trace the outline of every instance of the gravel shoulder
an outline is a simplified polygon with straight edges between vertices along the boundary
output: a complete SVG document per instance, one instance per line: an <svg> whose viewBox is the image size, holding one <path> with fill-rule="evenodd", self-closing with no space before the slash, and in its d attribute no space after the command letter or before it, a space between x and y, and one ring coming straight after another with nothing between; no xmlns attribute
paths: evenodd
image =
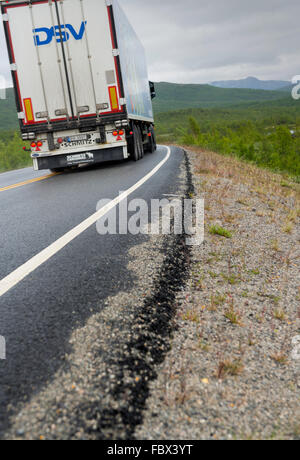
<svg viewBox="0 0 300 460"><path fill-rule="evenodd" d="M184 291L179 292L176 299L177 315L171 350L157 371L158 378L152 382L143 424L134 432L137 439L181 439L300 439L299 391L300 387L300 230L300 185L290 182L288 178L259 169L254 166L210 152L195 149L187 152L192 166L196 198L205 198L205 243L192 248L191 275Z"/></svg>

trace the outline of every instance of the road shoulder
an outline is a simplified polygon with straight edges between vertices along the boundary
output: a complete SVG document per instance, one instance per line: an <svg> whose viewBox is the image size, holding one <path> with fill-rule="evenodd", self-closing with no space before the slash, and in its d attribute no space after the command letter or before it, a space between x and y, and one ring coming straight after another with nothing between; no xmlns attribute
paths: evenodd
<svg viewBox="0 0 300 460"><path fill-rule="evenodd" d="M205 198L206 228L204 245L193 248L190 278L183 292L179 293L175 302L178 307L172 348L163 364L157 370L158 378L152 383L143 424L135 432L137 439L300 439L299 390L300 386L298 345L299 341L299 274L300 270L299 235L299 186L279 175L273 174L234 159L196 150L188 153L192 166L196 197Z"/></svg>

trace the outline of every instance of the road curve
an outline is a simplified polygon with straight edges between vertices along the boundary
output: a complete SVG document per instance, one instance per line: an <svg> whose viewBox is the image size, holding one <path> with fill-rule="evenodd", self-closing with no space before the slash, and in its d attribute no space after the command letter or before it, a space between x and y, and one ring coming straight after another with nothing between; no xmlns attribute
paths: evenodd
<svg viewBox="0 0 300 460"><path fill-rule="evenodd" d="M131 235L99 236L96 231L96 225L92 225L71 242L0 297L0 335L6 339L6 361L0 361L0 436L4 437L14 417L22 406L46 387L63 364L66 355L69 351L69 339L74 330L84 325L92 314L87 306L96 305L99 310L105 308L105 299L122 291L130 293L133 282L132 275L127 269L129 250L143 241L144 237ZM96 212L98 200L116 198L120 191L126 191L148 174L166 158L168 148L161 146L154 155L147 154L139 163L125 162L105 164L32 182L30 180L47 175L48 171L36 173L29 169L0 174L0 189L19 183L25 183L19 187L0 191L0 248L1 252L0 267L0 282L28 261ZM147 202L154 198L162 199L165 195L176 193L182 180L179 172L184 160L184 151L172 146L170 156L160 169L133 193L129 198L144 198Z"/></svg>

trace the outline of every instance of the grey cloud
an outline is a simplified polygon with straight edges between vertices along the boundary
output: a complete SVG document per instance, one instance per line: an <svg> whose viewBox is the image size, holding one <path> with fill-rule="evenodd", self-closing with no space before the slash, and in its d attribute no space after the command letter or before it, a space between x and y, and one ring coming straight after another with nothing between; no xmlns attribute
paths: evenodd
<svg viewBox="0 0 300 460"><path fill-rule="evenodd" d="M240 78L252 75L265 79L290 79L295 75L300 73L300 60L298 45L300 6L299 0L253 0L249 1L241 0L166 0L119 0L145 46L148 58L150 77L154 80L201 83L217 80ZM0 35L0 73L9 78L9 68L2 28Z"/></svg>
<svg viewBox="0 0 300 460"><path fill-rule="evenodd" d="M154 0L149 2L138 0L121 0L121 4L128 15L144 44L147 52L151 79L187 82L205 82L218 79L237 78L253 75L268 79L290 79L294 75L300 73L300 60L297 47L299 31L300 4L298 0L254 0L250 1L232 0L213 0L208 1L190 0L181 1L175 0Z"/></svg>

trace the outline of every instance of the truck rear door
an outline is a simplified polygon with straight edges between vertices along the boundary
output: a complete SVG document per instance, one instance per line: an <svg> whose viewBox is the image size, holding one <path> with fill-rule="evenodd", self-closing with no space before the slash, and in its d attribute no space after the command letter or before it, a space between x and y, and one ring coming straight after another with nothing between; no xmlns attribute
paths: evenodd
<svg viewBox="0 0 300 460"><path fill-rule="evenodd" d="M113 51L114 45L111 11L104 0L43 0L36 1L19 3L9 2L3 7L5 28L10 50L13 73L19 101L20 117L24 126L33 125L104 116L108 114L122 112L123 108L120 100L122 95L119 80L119 71Z"/></svg>

